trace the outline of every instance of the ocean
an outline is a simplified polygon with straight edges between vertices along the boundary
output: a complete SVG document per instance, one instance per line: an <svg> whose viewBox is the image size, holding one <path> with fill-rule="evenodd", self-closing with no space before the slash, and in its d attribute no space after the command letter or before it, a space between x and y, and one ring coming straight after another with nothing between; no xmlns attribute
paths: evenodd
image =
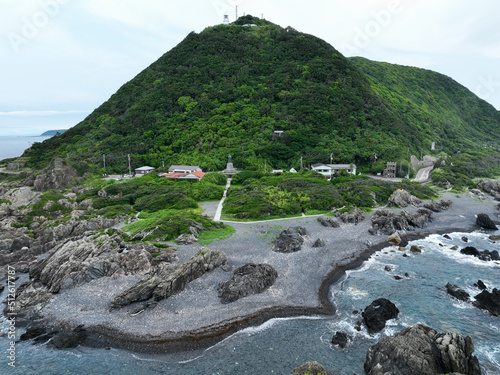
<svg viewBox="0 0 500 375"><path fill-rule="evenodd" d="M0 136L0 160L17 157L22 155L25 150L30 147L33 143L38 142L42 142L51 137L43 136Z"/></svg>
<svg viewBox="0 0 500 375"><path fill-rule="evenodd" d="M439 235L431 235L424 239L413 241L409 244L423 247L421 255L408 252L409 257L404 257L396 247L388 247L376 253L359 268L350 271L330 288L330 297L337 309L336 315L325 317L305 317L271 320L258 327L245 329L206 350L168 355L147 355L113 349L107 350L81 347L60 351L49 349L43 345L35 346L28 342L16 343L16 368L9 367L7 356L10 341L4 336L0 338L0 374L58 374L105 374L116 375L149 374L197 375L254 374L291 374L294 368L308 361L318 361L327 370L340 375L364 374L363 365L368 347L386 336L418 323L423 323L441 332L459 332L474 338L475 354L479 360L483 375L498 375L500 371L500 319L446 294L445 285L449 282L463 288L472 296L480 292L472 285L480 279L491 289L500 287L500 263L483 261L450 249L455 245L460 247L473 246L481 250L500 250L500 243L488 240L488 236L497 232L450 233L451 240ZM389 298L400 310L399 318L390 321L381 333L371 336L363 329L360 333L354 328L360 317L352 312L364 308L374 300L382 297ZM352 340L345 349L331 346L330 341L335 332L341 330L352 336ZM398 281L393 276L409 274ZM463 236L469 237L468 244L462 241ZM2 329L7 330L8 324L4 321ZM385 270L388 265L392 271ZM5 291L0 297L5 298Z"/></svg>

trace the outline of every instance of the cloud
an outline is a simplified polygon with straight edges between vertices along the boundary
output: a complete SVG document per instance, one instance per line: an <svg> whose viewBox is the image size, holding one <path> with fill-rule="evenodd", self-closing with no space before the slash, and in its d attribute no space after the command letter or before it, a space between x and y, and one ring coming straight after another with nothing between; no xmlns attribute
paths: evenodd
<svg viewBox="0 0 500 375"><path fill-rule="evenodd" d="M89 113L92 111L86 110L81 110L59 111L55 111L48 110L44 111L16 111L4 112L0 112L0 116L24 117L37 116L51 116L57 115L80 114Z"/></svg>

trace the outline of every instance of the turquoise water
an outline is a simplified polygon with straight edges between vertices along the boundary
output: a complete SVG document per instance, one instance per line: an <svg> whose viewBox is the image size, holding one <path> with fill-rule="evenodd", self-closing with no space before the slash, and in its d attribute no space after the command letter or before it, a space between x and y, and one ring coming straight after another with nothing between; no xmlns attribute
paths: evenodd
<svg viewBox="0 0 500 375"><path fill-rule="evenodd" d="M0 160L21 156L26 149L30 147L33 143L38 142L42 142L51 137L43 136L0 136Z"/></svg>
<svg viewBox="0 0 500 375"><path fill-rule="evenodd" d="M261 326L243 330L208 350L171 355L152 355L136 354L118 350L79 348L63 351L48 350L43 346L34 346L28 343L17 343L16 348L16 369L8 368L6 354L0 358L0 374L160 374L290 374L294 368L308 361L316 360L328 370L341 375L364 374L362 367L368 347L383 337L418 323L426 324L439 331L459 331L463 334L472 336L483 374L492 375L500 373L500 318L491 316L486 312L446 295L445 285L449 282L462 287L472 295L480 293L472 285L480 278L489 288L500 287L500 263L484 262L449 249L452 245L467 246L460 238L465 235L471 240L466 244L484 250L500 250L500 244L489 241L484 233L452 233L452 240L448 240L439 235L433 235L425 239L411 242L424 248L422 254L410 254L406 259L396 248L387 248L371 257L360 269L349 271L346 276L331 288L331 297L337 308L337 315L328 317L312 317L271 320ZM360 310L379 297L388 298L397 305L400 311L399 318L390 322L384 331L371 337L365 331L357 332L354 327L359 317L351 313L355 310ZM346 331L355 338L345 349L331 348L330 339L337 330ZM9 341L3 336L0 340L0 352L6 353ZM408 278L397 281L393 276L409 274ZM387 264L393 269L389 272L384 269Z"/></svg>

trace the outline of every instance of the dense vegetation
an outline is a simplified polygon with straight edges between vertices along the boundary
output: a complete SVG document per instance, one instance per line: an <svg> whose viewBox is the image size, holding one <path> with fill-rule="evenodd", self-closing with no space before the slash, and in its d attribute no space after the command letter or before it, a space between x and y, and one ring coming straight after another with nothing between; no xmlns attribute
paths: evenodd
<svg viewBox="0 0 500 375"><path fill-rule="evenodd" d="M287 173L279 175L267 175L257 172L240 172L234 177L232 186L225 201L223 214L228 218L243 219L269 219L277 217L301 215L301 213L311 214L320 213L326 213L336 208L347 207L355 207L370 208L386 204L390 195L397 189L405 189L421 199L430 199L436 195L430 188L404 180L400 183L384 182L360 176L340 177L327 181L324 176L313 172L304 172L295 174Z"/></svg>
<svg viewBox="0 0 500 375"><path fill-rule="evenodd" d="M454 185L462 186L471 184L471 178L478 176L483 177L500 177L500 113L493 107L447 76L428 70L373 61L358 57L349 59L368 77L374 91L402 121L408 124L406 136L415 147L435 156L446 156L446 165L433 172L433 179L438 182L448 181ZM436 145L436 151L428 152L433 141Z"/></svg>
<svg viewBox="0 0 500 375"><path fill-rule="evenodd" d="M238 168L264 169L264 164L276 168L299 167L301 156L305 165L316 162L328 162L331 154L335 162L355 163L364 171L379 170L387 160L408 160L408 151L418 154L429 151L432 140L447 153L466 147L474 147L486 141L500 124L497 112L452 80L436 73L345 58L326 42L290 28L284 29L267 21L247 16L230 25L211 26L199 34L192 32L178 45L128 83L83 121L63 134L31 147L26 153L33 167L43 167L54 155L62 156L82 173L96 166L102 166L103 153L106 157L107 173L125 173L128 169L127 153L131 156L133 166L171 164L196 164L207 170L224 169L228 154L232 154L234 163ZM285 131L281 136L274 135L275 130ZM251 23L259 25L254 27L242 26ZM379 163L373 163L376 153Z"/></svg>

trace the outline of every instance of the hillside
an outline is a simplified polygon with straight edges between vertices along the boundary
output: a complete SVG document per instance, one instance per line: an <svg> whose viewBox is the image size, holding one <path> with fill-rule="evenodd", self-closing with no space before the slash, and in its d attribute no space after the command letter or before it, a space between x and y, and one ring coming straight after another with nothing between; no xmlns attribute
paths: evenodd
<svg viewBox="0 0 500 375"><path fill-rule="evenodd" d="M465 144L475 147L491 137L491 131L500 125L498 113L466 113L468 108L462 108L462 102L473 102L479 112L481 102L469 92L460 97L445 95L448 101L428 112L420 108L427 104L415 98L414 87L403 88L397 97L384 92L391 89L375 80L375 68L370 70L357 60L350 61L321 39L247 15L232 24L209 27L199 34L192 32L178 45L126 84L82 122L59 136L33 146L25 155L29 157L31 166L42 167L54 156L62 156L81 172L102 165L102 155L106 154L107 172L122 173L127 170L127 153L131 156L133 166L148 165L157 166L177 163L198 164L205 169L222 169L231 153L235 166L242 168L263 168L264 164L277 168L298 167L302 156L305 165L316 162L327 162L332 154L334 161L371 167L375 153L380 161L407 158L407 149L419 154L430 149L431 141L436 141L443 150L452 150L464 134L469 134ZM423 83L429 104L440 100L441 91L454 90L453 81L425 83L423 78L414 81L415 87ZM446 118L460 124L460 128L451 127ZM391 76L399 74L399 70L389 68ZM285 131L280 137L274 134L276 130ZM469 117L478 121L469 124Z"/></svg>
<svg viewBox="0 0 500 375"><path fill-rule="evenodd" d="M49 130L44 132L41 136L53 136L55 135L64 133L67 130L65 129L61 129L59 130Z"/></svg>

